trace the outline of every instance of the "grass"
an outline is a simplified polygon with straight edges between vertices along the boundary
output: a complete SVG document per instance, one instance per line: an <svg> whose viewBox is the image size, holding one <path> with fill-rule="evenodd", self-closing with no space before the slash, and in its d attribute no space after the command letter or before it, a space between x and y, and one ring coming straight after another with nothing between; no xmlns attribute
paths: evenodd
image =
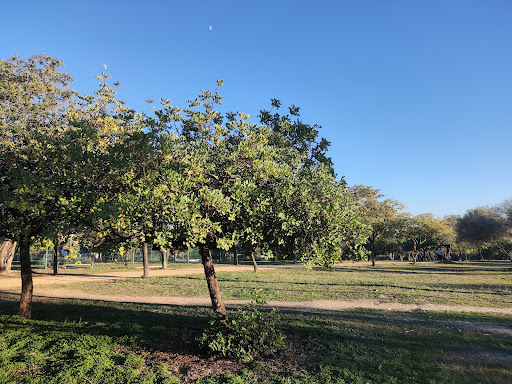
<svg viewBox="0 0 512 384"><path fill-rule="evenodd" d="M407 263L380 263L376 267L353 265L336 268L331 271L320 270L290 269L261 270L257 273L249 272L221 272L217 274L225 299L243 299L250 300L255 289L259 289L267 300L303 301L328 299L335 300L353 300L368 299L383 302L393 302L411 304L429 304L462 305L503 308L512 306L512 266L510 262L468 263L460 263L421 263L414 265ZM178 296L189 297L200 296L207 297L208 293L203 276L199 274L186 276L153 277L142 279L114 280L103 282L71 284L66 287L93 293L110 294L114 292L121 292L125 295L144 296Z"/></svg>
<svg viewBox="0 0 512 384"><path fill-rule="evenodd" d="M65 268L59 267L58 274L98 274L112 272L132 271L137 270L142 271L142 263L138 262L133 265L130 263L127 264L123 263L109 263L104 262L100 263L96 263L92 266L89 264L68 264ZM193 268L202 268L202 264L198 263L170 263L168 267L174 269ZM51 268L44 269L44 266L37 264L32 266L34 272L40 274L53 274L53 269ZM150 264L150 269L160 269L162 265L156 264Z"/></svg>
<svg viewBox="0 0 512 384"><path fill-rule="evenodd" d="M206 384L393 383L512 383L512 317L508 315L446 312L413 312L358 310L342 312L320 311L308 313L281 311L281 323L286 336L287 347L269 359L245 363L204 356L195 342L210 319L210 309L205 307L184 307L165 305L148 305L39 298L34 302L32 322L14 316L17 310L17 295L0 294L0 384L27 383L83 384L130 383L163 384L191 382ZM376 268L361 264L347 265L332 271L293 269L261 270L256 274L249 272L218 273L224 297L234 299L251 299L255 287L261 289L266 300L357 299L419 303L511 307L512 267L510 263L421 263L415 266L409 264L379 263ZM208 296L203 275L139 278L72 285L66 288L109 294L120 292L124 295Z"/></svg>
<svg viewBox="0 0 512 384"><path fill-rule="evenodd" d="M205 357L198 351L194 341L208 321L210 312L208 308L126 304L54 299L34 302L32 322L14 316L17 303L5 295L0 302L0 383L154 383L166 384L194 380L202 384L239 383L445 383L512 383L512 337L503 332L512 332L512 318L500 315L442 313L408 313L367 310L360 310L340 313L322 312L308 314L281 312L281 320L289 346L269 360L243 364ZM202 363L201 369L194 374L194 366Z"/></svg>

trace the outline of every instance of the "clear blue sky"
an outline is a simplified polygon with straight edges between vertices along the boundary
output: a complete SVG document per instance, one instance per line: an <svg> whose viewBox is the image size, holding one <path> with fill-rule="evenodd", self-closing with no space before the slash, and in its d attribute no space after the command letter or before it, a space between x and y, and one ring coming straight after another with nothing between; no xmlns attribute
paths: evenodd
<svg viewBox="0 0 512 384"><path fill-rule="evenodd" d="M146 110L145 99L171 98L179 107L196 96L200 89L214 89L217 77L226 80L221 92L225 97L224 111L241 111L255 116L274 98L300 106L304 122L322 124L321 134L332 142L330 153L334 160L337 173L344 176L349 184L365 184L378 188L389 197L402 201L411 213L463 214L467 209L482 205L493 205L512 197L512 2L508 0L457 0L249 1L95 1L2 1L0 8L0 58L16 54L26 57L36 53L45 53L64 60L68 72L75 77L75 89L90 94L96 85L95 76L107 65L110 74L122 84L119 96L135 109Z"/></svg>

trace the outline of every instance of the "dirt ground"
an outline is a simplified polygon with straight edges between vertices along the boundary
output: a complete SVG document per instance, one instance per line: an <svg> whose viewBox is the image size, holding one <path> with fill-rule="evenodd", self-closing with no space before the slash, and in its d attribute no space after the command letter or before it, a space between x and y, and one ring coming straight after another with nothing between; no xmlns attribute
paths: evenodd
<svg viewBox="0 0 512 384"><path fill-rule="evenodd" d="M162 304L190 306L202 305L207 306L211 303L209 297L176 297L132 296L115 294L111 295L104 295L64 289L63 285L70 283L103 281L108 280L137 278L142 275L142 270L116 271L91 275L87 274L68 274L64 272L56 276L45 274L34 274L34 298L40 297L63 298L138 303ZM458 306L434 304L419 304L383 303L373 300L340 301L336 300L315 300L302 302L290 301L271 301L266 302L268 306L279 308L302 311L328 310L335 311L340 311L363 308L396 311L448 311L512 314L512 308L477 307L473 306ZM21 290L21 281L19 272L14 271L7 275L0 276L0 293L7 294L19 294ZM173 269L154 269L150 270L150 276L170 276L200 274L204 273L202 266L198 266ZM216 265L216 271L239 271L252 270L252 266L248 265L233 266L229 265ZM245 304L246 300L225 300L226 305L233 306ZM260 266L261 269L289 268L291 266Z"/></svg>

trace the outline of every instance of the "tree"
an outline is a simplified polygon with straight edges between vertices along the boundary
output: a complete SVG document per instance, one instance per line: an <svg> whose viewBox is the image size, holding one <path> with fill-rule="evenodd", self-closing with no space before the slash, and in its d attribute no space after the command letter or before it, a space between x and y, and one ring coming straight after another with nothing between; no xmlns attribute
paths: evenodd
<svg viewBox="0 0 512 384"><path fill-rule="evenodd" d="M303 122L300 118L300 108L292 105L288 108L289 114L280 114L279 110L283 104L278 99L271 99L271 110L261 110L259 117L262 124L269 127L274 134L273 143L276 147L291 147L304 157L304 167L317 167L322 163L334 176L334 171L332 159L326 155L330 142L324 138L318 139L320 126L316 124L310 125Z"/></svg>
<svg viewBox="0 0 512 384"><path fill-rule="evenodd" d="M185 245L199 247L213 309L224 323L228 319L210 254L213 249L230 250L237 242L252 254L257 248L268 255L286 255L288 245L307 264L319 263L326 265L339 258L342 246L349 238L359 245L361 238L354 239L350 232L360 225L344 185L336 181L330 168L315 160L321 151L313 151L317 147L305 145L306 151L296 147L301 141L292 142L280 132L267 127L248 123L248 115L241 113L221 115L215 107L221 103L221 96L216 92L202 91L201 95L183 110L173 106L166 100L162 100L162 109L155 111L156 120L151 125L158 128L164 137L175 131L174 143L164 149L162 155L180 166L172 166L172 179L182 177L179 185L169 185L169 189L186 203L183 209L175 214L187 217L178 227L184 236ZM313 143L314 139L307 138L304 142Z"/></svg>
<svg viewBox="0 0 512 384"><path fill-rule="evenodd" d="M17 242L9 239L4 239L0 247L0 274L5 273L9 273L11 269L11 266L17 244Z"/></svg>
<svg viewBox="0 0 512 384"><path fill-rule="evenodd" d="M431 214L419 214L421 215L412 216L405 220L404 239L412 244L412 248L411 256L413 260L413 264L416 264L418 255L421 249L429 245L436 246L437 248L447 229L446 225L444 224L442 220L436 218Z"/></svg>
<svg viewBox="0 0 512 384"><path fill-rule="evenodd" d="M443 254L443 260L447 259L450 260L452 256L452 251L456 252L460 251L460 247L458 243L457 243L455 227L456 227L456 224L460 217L457 215L449 215L444 217L443 222L445 229L442 236L441 242L443 243L440 245L446 249L446 253Z"/></svg>
<svg viewBox="0 0 512 384"><path fill-rule="evenodd" d="M463 241L477 248L481 256L482 250L491 247L495 247L508 258L512 260L510 253L507 249L507 244L510 240L510 233L507 226L507 216L502 216L496 208L483 207L479 207L467 211L461 219L457 222L456 229L458 241Z"/></svg>
<svg viewBox="0 0 512 384"><path fill-rule="evenodd" d="M182 179L181 185L175 185L172 191L182 203L183 210L178 213L186 224L182 229L185 236L185 245L199 247L213 309L223 323L227 324L227 314L213 264L211 250L217 248L229 250L234 242L233 234L229 232L229 228L236 215L235 206L229 194L229 187L235 177L234 171L235 159L231 152L233 142L230 130L222 125L223 118L213 107L220 104L222 99L217 92L202 91L199 98L190 102L188 108L182 109L172 106L168 100L162 100L162 109L156 112L157 121L156 126L163 130L165 135L170 135L174 130L177 138L172 145L165 147L164 158L176 164L175 171L176 180ZM219 86L223 83L218 81Z"/></svg>
<svg viewBox="0 0 512 384"><path fill-rule="evenodd" d="M29 249L34 236L40 235L60 217L60 208L68 202L61 188L57 186L54 180L49 180L59 158L54 156L62 152L55 146L67 132L69 125L65 115L75 93L69 87L71 77L58 71L63 63L44 55L36 55L25 61L16 56L0 61L0 180L0 231L2 235L19 241L22 282L22 291L19 314L24 317L31 318L32 280Z"/></svg>
<svg viewBox="0 0 512 384"><path fill-rule="evenodd" d="M76 98L77 94L69 85L73 79L68 75L59 71L64 63L45 55L34 55L26 61L16 56L0 62L0 235L19 241L22 284L19 315L30 319L33 287L30 260L30 246L36 239L53 238L62 231L72 231L91 219L100 209L101 205L108 207L109 194L121 172L115 166L124 157L119 155L120 149L126 149L124 141L127 131L122 123L129 112L126 107L116 103L112 117L108 109L113 102L113 91L103 80L95 96L83 97L80 104Z"/></svg>
<svg viewBox="0 0 512 384"><path fill-rule="evenodd" d="M156 138L154 129L146 133L144 140L146 144L138 148L139 159L127 168L123 180L123 192L118 195L118 214L114 216L111 225L119 237L123 238L126 248L143 244L144 250L144 276L148 276L147 255L147 244L151 243L162 252L162 261L166 258L168 250L174 251L184 246L186 238L187 229L190 224L189 204L190 206L188 175L181 162L177 147L181 138L162 133Z"/></svg>
<svg viewBox="0 0 512 384"><path fill-rule="evenodd" d="M341 257L341 249L348 244L356 255L361 255L361 240L367 236L367 228L359 222L351 196L347 192L344 180L336 181L332 160L326 153L330 144L325 138L319 138L320 125L308 125L300 119L300 109L292 104L288 109L289 114L280 114L281 102L276 99L271 99L271 111L264 110L260 111L260 122L270 128L273 134L270 144L273 148L287 149L282 161L291 167L292 172L286 183L280 183L272 199L275 214L272 220L281 229L266 232L274 234L266 241L276 257L292 257L294 261L300 259L308 265L313 264L330 265Z"/></svg>
<svg viewBox="0 0 512 384"><path fill-rule="evenodd" d="M349 188L350 193L354 196L357 206L356 210L360 217L362 222L370 229L369 235L365 247L369 253L372 264L374 266L377 253L383 250L376 247L380 244L382 245L392 242L397 233L397 217L403 208L403 204L395 200L389 199L383 199L384 195L380 193L378 189L363 185L356 185Z"/></svg>
<svg viewBox="0 0 512 384"><path fill-rule="evenodd" d="M276 218L282 210L281 199L281 192L294 176L294 166L297 167L299 163L297 158L294 165L290 163L291 155L291 148L273 146L273 132L266 127L249 124L240 120L235 138L236 144L232 152L236 160L236 177L229 190L236 205L237 218L233 221L231 230L238 243L251 258L253 263L254 272L257 272L257 264L255 258L255 253L257 249L265 257L272 257L272 252L268 245L279 229L279 222Z"/></svg>

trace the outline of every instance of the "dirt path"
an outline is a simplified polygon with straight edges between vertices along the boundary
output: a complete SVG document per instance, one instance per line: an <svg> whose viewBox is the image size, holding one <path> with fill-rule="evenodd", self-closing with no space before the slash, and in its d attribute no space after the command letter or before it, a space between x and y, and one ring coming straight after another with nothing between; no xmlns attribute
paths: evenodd
<svg viewBox="0 0 512 384"><path fill-rule="evenodd" d="M117 279L140 278L143 274L142 269L136 270L126 271L113 271L104 273L92 274L68 273L60 271L58 276L47 274L33 274L34 288L34 292L40 288L63 285L70 283L84 282L84 283ZM199 264L195 266L172 269L151 269L148 276L180 276L204 273L203 266ZM19 272L15 271L7 275L0 275L0 291L21 289L21 281ZM217 265L215 268L216 272L235 271L249 271L254 270L252 266L241 265L237 266L225 265ZM263 266L259 268L268 269L278 268L274 267Z"/></svg>
<svg viewBox="0 0 512 384"><path fill-rule="evenodd" d="M63 274L56 276L38 274L34 275L34 298L58 298L92 300L122 302L160 304L190 306L207 306L211 304L209 297L167 297L95 294L61 288L64 284L82 282L86 283L116 279L138 278L142 275L141 271L116 271L92 275L80 274ZM512 308L506 308L442 305L438 304L416 304L388 303L371 300L340 301L336 300L314 300L305 302L289 301L268 301L268 306L307 312L321 310L341 311L361 308L395 311L446 311L492 313L498 313L512 315ZM21 286L19 273L14 272L7 276L0 276L0 293L7 294L19 294ZM178 276L204 273L202 266L198 266L165 270L155 269L150 272L150 276ZM252 270L252 266L246 266L216 265L216 271L247 271ZM244 305L248 300L225 300L227 306ZM264 269L287 268L283 266L260 266Z"/></svg>

